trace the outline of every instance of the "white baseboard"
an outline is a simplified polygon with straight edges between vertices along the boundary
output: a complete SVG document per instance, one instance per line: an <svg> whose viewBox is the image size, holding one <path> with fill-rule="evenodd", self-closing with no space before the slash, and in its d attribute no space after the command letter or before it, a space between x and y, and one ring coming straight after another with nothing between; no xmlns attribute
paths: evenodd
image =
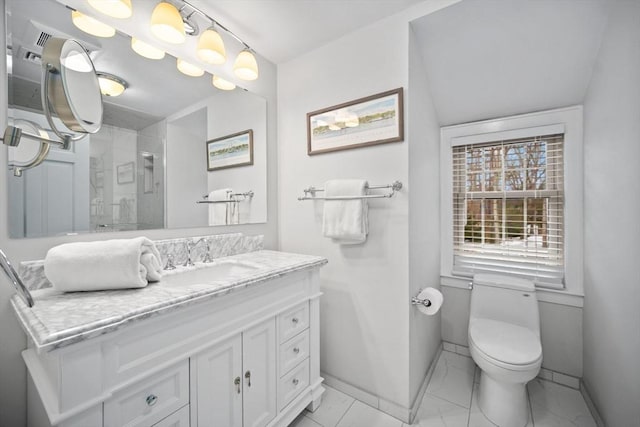
<svg viewBox="0 0 640 427"><path fill-rule="evenodd" d="M414 400L410 411L408 424L412 424L420 407L421 404L428 385L436 366L438 360L443 350L443 346L442 342L441 342L431 363L426 373L420 388Z"/></svg>
<svg viewBox="0 0 640 427"><path fill-rule="evenodd" d="M590 412L596 423L597 427L607 427L603 420L589 393L584 381L580 380L580 387L579 389Z"/></svg>
<svg viewBox="0 0 640 427"><path fill-rule="evenodd" d="M442 351L442 344L440 344L422 382L416 397L410 409L402 406L354 386L324 372L320 372L325 384L357 400L383 412L405 423L411 424L418 411L430 379L435 368L436 363Z"/></svg>

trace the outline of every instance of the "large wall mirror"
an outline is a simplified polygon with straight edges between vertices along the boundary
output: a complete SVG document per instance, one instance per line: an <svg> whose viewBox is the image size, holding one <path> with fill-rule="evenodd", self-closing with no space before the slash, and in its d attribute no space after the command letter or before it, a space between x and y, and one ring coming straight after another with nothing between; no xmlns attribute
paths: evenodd
<svg viewBox="0 0 640 427"><path fill-rule="evenodd" d="M8 183L9 235L13 238L49 236L80 233L255 223L266 222L267 200L266 147L267 143L266 100L241 88L225 91L213 87L210 73L200 77L189 77L176 70L176 58L166 54L163 59L153 60L138 55L131 49L131 37L120 32L109 38L95 37L81 31L72 24L70 8L55 0L6 0L9 90L8 121L45 135L49 132L47 121L43 114L40 93L42 45L50 36L76 39L87 49L98 74L104 73L124 82L125 90L118 96L103 96L104 114L102 130L73 143L69 151L52 146L47 159L41 165L25 171L19 178L10 171L14 155L9 148ZM25 141L21 144L40 144L33 141Z"/></svg>

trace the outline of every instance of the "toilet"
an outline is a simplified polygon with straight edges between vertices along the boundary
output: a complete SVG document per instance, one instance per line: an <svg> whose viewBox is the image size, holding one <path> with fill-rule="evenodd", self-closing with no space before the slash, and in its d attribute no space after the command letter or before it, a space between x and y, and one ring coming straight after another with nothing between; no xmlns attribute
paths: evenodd
<svg viewBox="0 0 640 427"><path fill-rule="evenodd" d="M480 386L478 400L479 408L489 420L501 427L524 427L528 420L528 410L526 384L538 374L542 361L542 349L540 339L539 313L535 287L532 281L509 276L492 274L476 274L473 280L468 335L469 347L472 358L481 370Z"/></svg>

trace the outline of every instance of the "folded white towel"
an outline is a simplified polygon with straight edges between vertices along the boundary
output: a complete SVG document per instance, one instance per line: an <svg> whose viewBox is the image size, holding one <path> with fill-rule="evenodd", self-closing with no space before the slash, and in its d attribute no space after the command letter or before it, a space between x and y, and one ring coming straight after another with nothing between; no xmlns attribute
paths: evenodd
<svg viewBox="0 0 640 427"><path fill-rule="evenodd" d="M162 270L160 256L153 242L144 237L129 239L124 239L90 242L81 242L59 245L49 250L45 258L44 265L45 275L52 284L54 289L65 292L80 291L90 291L127 288L138 288L145 287L149 281L160 281Z"/></svg>
<svg viewBox="0 0 640 427"><path fill-rule="evenodd" d="M325 200L324 204L323 225L323 232L324 236L331 238L341 244L358 244L366 241L368 230L368 205L366 199L349 199L347 200ZM331 180L326 182L324 186L324 196L328 198L332 197L349 196L361 196L366 195L368 185L366 180L354 179L346 179L344 180Z"/></svg>
<svg viewBox="0 0 640 427"><path fill-rule="evenodd" d="M221 225L225 225L229 223L229 205L232 203L213 203L209 205L209 226ZM215 190L210 192L208 196L208 201L220 201L229 200L232 190L228 188Z"/></svg>

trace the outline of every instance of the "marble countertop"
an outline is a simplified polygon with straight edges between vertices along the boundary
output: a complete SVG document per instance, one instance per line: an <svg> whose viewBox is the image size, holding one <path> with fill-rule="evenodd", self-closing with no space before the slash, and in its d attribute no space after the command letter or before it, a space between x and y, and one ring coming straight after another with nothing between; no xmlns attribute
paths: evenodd
<svg viewBox="0 0 640 427"><path fill-rule="evenodd" d="M150 283L146 288L136 289L87 292L62 293L49 288L31 292L35 301L34 307L30 308L16 295L12 296L11 303L24 330L33 341L38 351L48 351L114 331L132 323L188 305L201 302L281 276L285 274L326 264L327 260L321 257L263 250L216 259L212 264L196 263L196 267L180 267L176 270L167 271L160 282ZM226 261L235 261L249 263L256 268L248 273L235 275L231 274L223 280L176 286L169 277L176 276L183 271L200 269Z"/></svg>

